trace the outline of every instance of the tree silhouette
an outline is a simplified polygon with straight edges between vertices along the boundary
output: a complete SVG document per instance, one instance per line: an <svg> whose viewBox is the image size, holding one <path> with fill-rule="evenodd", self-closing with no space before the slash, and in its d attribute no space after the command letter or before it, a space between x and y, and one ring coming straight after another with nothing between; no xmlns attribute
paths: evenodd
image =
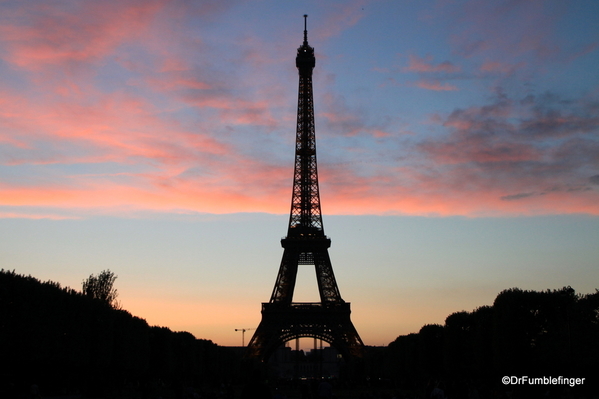
<svg viewBox="0 0 599 399"><path fill-rule="evenodd" d="M101 301L105 302L114 308L120 308L120 304L117 300L118 292L114 287L114 283L117 277L114 273L107 269L100 272L97 276L91 275L82 283L82 290L84 295L101 300Z"/></svg>

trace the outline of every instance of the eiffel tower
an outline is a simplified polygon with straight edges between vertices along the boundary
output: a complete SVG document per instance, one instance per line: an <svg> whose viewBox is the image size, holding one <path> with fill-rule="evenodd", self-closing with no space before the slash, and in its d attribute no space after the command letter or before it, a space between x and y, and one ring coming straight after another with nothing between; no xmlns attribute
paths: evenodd
<svg viewBox="0 0 599 399"><path fill-rule="evenodd" d="M342 299L336 282L328 252L331 241L324 233L321 211L317 167L312 82L312 72L315 65L314 49L309 46L307 38L307 15L304 15L304 40L297 52L296 63L299 73L299 86L294 175L290 216L287 236L280 241L284 251L275 285L269 303L262 303L262 319L248 346L248 356L266 361L275 350L286 342L301 337L310 337L320 339L330 344L347 360L362 357L363 343L350 319L350 304ZM298 266L315 266L320 302L312 303L300 303L292 302Z"/></svg>

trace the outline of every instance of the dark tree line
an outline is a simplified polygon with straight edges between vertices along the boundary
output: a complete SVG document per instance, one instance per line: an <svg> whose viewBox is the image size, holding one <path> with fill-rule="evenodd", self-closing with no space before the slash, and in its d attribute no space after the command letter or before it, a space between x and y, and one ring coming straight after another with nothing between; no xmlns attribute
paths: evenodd
<svg viewBox="0 0 599 399"><path fill-rule="evenodd" d="M378 356L378 365L374 366L375 372L383 378L391 381L397 386L409 389L423 388L438 383L444 384L453 397L467 397L468 388L475 386L487 393L534 389L529 386L503 386L501 376L521 376L540 377L545 376L586 377L585 386L575 388L579 391L597 389L599 380L599 292L578 296L570 286L558 290L538 292L521 290L516 288L505 290L496 297L493 306L483 306L471 312L462 311L451 314L445 319L445 325L424 325L418 333L400 336L386 348L385 353ZM546 389L565 389L561 386Z"/></svg>
<svg viewBox="0 0 599 399"><path fill-rule="evenodd" d="M185 332L174 332L164 327L153 327L119 307L115 299L65 288L54 282L42 282L32 277L0 270L0 397L21 397L33 383L39 385L46 394L80 393L85 397L155 397L163 388L166 397L186 397L190 387L207 392L225 383L242 381L240 354ZM482 397L493 397L509 390L515 391L514 397L537 397L539 392L526 392L527 386L507 387L501 384L502 376L558 376L586 378L585 386L576 388L574 398L598 388L599 352L599 292L579 296L570 286L559 290L539 292L511 289L500 292L492 306L483 306L471 312L462 311L448 315L444 325L424 325L419 332L399 337L387 347L370 349L363 368L371 377L370 381L385 381L394 388L425 397L434 384L440 383L451 398L467 398L469 389L476 387ZM103 292L114 292L112 285L107 284ZM101 272L114 283L114 274Z"/></svg>
<svg viewBox="0 0 599 399"><path fill-rule="evenodd" d="M161 387L184 397L182 392L191 387L201 388L219 384L226 378L233 378L237 356L227 348L220 347L210 341L198 339L186 332L175 332L163 327L152 327L144 320L114 306L108 301L81 293L51 281L42 282L30 276L22 276L9 271L0 270L0 397L17 397L35 383L47 394L79 393L85 396L115 395L128 390L139 393L155 391Z"/></svg>

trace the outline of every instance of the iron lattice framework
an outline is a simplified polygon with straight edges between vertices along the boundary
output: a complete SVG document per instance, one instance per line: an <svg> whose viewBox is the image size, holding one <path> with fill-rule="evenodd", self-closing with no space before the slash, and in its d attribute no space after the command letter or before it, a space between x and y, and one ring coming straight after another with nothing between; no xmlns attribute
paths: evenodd
<svg viewBox="0 0 599 399"><path fill-rule="evenodd" d="M347 359L362 356L363 343L350 319L350 305L342 299L336 282L328 252L331 241L324 233L321 211L317 169L312 80L312 72L315 65L314 49L308 45L305 14L304 42L298 49L296 63L299 73L299 87L293 188L289 223L287 236L280 241L284 251L276 282L269 303L262 303L262 320L248 345L248 355L265 360L280 346L292 339L303 337L312 337L324 340L333 346ZM292 303L298 268L301 265L313 265L315 268L320 299L319 303Z"/></svg>

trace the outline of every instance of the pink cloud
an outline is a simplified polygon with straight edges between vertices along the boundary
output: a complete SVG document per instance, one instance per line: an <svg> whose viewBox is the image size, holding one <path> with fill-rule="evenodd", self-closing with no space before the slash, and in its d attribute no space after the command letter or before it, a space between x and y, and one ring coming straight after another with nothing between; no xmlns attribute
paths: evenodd
<svg viewBox="0 0 599 399"><path fill-rule="evenodd" d="M440 191L451 196L462 197L467 203L471 200L480 201L478 214L486 207L488 212L534 214L587 212L597 215L599 208L591 204L598 194L590 182L589 170L599 166L598 145L592 138L599 128L599 120L593 114L594 104L584 101L576 102L563 100L556 96L529 97L517 103L500 94L494 104L455 111L445 118L435 118L436 122L451 129L447 137L425 140L416 146L429 159L428 170L434 170L432 181ZM415 182L423 182L422 176L415 175ZM555 105L559 105L560 112L555 111Z"/></svg>
<svg viewBox="0 0 599 399"><path fill-rule="evenodd" d="M516 64L512 64L496 61L491 61L487 60L481 65L480 70L483 72L489 72L510 73L517 69L522 68L525 64L521 62Z"/></svg>
<svg viewBox="0 0 599 399"><path fill-rule="evenodd" d="M276 186L255 191L244 189L240 176L251 177L244 183L250 185L256 181L273 181L278 175L277 169L269 171L244 162L247 169L243 170L238 166L229 170L229 165L224 164L219 168L213 168L207 176L189 177L161 175L154 173L146 175L132 175L133 180L129 179L121 183L110 176L74 176L60 184L51 184L31 186L0 184L0 189L3 193L0 206L22 209L35 208L66 210L76 215L80 212L121 214L132 211L176 212L182 210L189 212L229 213L233 208L237 212L251 212L256 210L266 212L283 212L287 205L279 200L284 195ZM25 211L10 212L10 215L25 214ZM233 178L233 182L222 181ZM247 170L258 171L250 174ZM233 171L241 172L236 176ZM46 217L44 213L38 217Z"/></svg>
<svg viewBox="0 0 599 399"><path fill-rule="evenodd" d="M124 42L142 37L153 17L164 5L165 1L129 1L113 3L109 6L91 1L83 1L75 4L71 10L48 3L38 4L30 3L24 7L12 12L11 18L4 22L0 35L8 43L6 59L20 67L38 69L48 64L58 65L67 62L78 62L97 59L107 55Z"/></svg>
<svg viewBox="0 0 599 399"><path fill-rule="evenodd" d="M362 8L369 1L365 0L354 0L354 1L332 5L331 10L325 16L326 20L321 26L317 27L315 33L319 36L320 40L339 35L339 33L348 28L355 25L364 15Z"/></svg>
<svg viewBox="0 0 599 399"><path fill-rule="evenodd" d="M121 93L101 96L98 101L91 101L87 104L68 101L54 104L32 103L25 107L17 107L12 111L12 117L3 120L6 126L18 126L18 146L12 145L10 140L1 140L9 143L12 148L1 161L6 165L95 164L108 163L117 164L128 173L115 174L115 179L120 180L122 176L129 176L128 182L143 179L141 173L145 171L173 176L197 165L212 166L219 157L235 154L234 149L209 135L192 131L172 120L159 118L153 105ZM6 137L11 138L11 129L0 129ZM67 174L63 179L70 179Z"/></svg>
<svg viewBox="0 0 599 399"><path fill-rule="evenodd" d="M420 79L414 84L420 88L436 91L454 91L458 90L457 86L453 85L447 83L443 84L438 81L434 80L433 81Z"/></svg>
<svg viewBox="0 0 599 399"><path fill-rule="evenodd" d="M433 63L433 57L428 54L425 58L421 58L415 55L409 55L409 65L403 69L406 72L416 72L422 76L419 80L413 83L416 87L434 91L454 91L459 90L457 86L447 83L441 83L441 76L455 74L461 71L460 67L455 65L448 61L446 61L436 64Z"/></svg>
<svg viewBox="0 0 599 399"><path fill-rule="evenodd" d="M453 35L452 42L457 52L463 56L470 57L492 52L494 59L503 59L526 54L532 54L541 59L545 59L556 56L560 50L553 36L555 23L560 14L566 13L567 7L566 3L552 2L516 1L499 3L489 2L466 1L457 10L452 4L452 12L455 18L455 25L459 33ZM436 11L440 14L447 15L445 7L441 7Z"/></svg>
<svg viewBox="0 0 599 399"><path fill-rule="evenodd" d="M506 65L500 62L494 61L486 61L480 66L480 70L484 72L508 72L512 69L511 65Z"/></svg>
<svg viewBox="0 0 599 399"><path fill-rule="evenodd" d="M454 141L447 143L424 143L421 148L429 155L433 157L437 162L449 164L454 164L466 162L477 162L481 163L500 162L517 162L541 160L541 153L533 145L505 142L493 143L481 138L475 138L463 141Z"/></svg>
<svg viewBox="0 0 599 399"><path fill-rule="evenodd" d="M405 142L404 161L396 166L376 162L367 167L358 161L341 165L327 165L321 176L328 212L345 214L384 213L394 214L488 216L581 213L599 215L599 193L595 171L599 166L599 146L594 138L599 128L595 105L592 101L563 99L555 95L528 97L519 101L510 99L499 91L494 102L482 106L459 109L446 116L435 115L430 122L448 130L446 136L433 136L419 142ZM368 154L361 153L359 159L368 159Z"/></svg>
<svg viewBox="0 0 599 399"><path fill-rule="evenodd" d="M5 93L6 105L2 123L19 127L18 145L28 152L15 151L10 130L0 129L9 145L13 147L11 159L1 161L6 165L16 165L80 164L111 163L121 165L120 170L132 170L127 172L109 173L66 174L47 182L28 183L24 181L18 185L6 182L2 185L0 205L21 208L68 209L74 212L121 212L131 209L165 212L183 209L188 211L224 213L232 211L281 211L281 187L275 183L282 180L287 183L289 170L285 168L284 178L280 168L268 161L244 156L231 146L216 139L210 134L193 131L168 118L162 118L151 103L124 93L105 94L89 92L87 102L73 102L69 99L49 104L27 100ZM240 103L228 102L223 97L222 102L215 102L222 114L231 112L228 122L251 123L252 115L247 115L235 108ZM242 108L264 110L267 104L242 103ZM27 215L26 211L4 213L7 217ZM38 215L45 217L54 213L45 211ZM285 196L289 188L285 185Z"/></svg>
<svg viewBox="0 0 599 399"><path fill-rule="evenodd" d="M245 43L249 48L230 70L222 71L210 61L215 54L198 39L181 37L161 18L167 13L182 13L170 2L122 2L111 10L83 0L76 11L62 12L51 4L37 14L23 13L0 29L6 61L27 70L18 76L28 83L23 89L4 84L0 93L0 143L6 149L0 162L6 166L39 168L34 181L28 175L0 178L1 205L4 217L75 217L91 213L125 213L135 210L162 212L287 212L292 165L281 166L276 158L251 141L272 140L277 146L286 141L275 132L285 121L285 131L294 125L294 93L287 94L273 84L268 67L282 60L271 54L252 36ZM495 103L461 109L430 120L440 133L422 142L418 133L398 145L397 132L390 133L386 121L371 120L366 109L348 105L341 96L324 95L318 107L319 129L325 139L351 138L344 151L358 150L362 160L322 168L323 202L327 213L384 213L433 215L488 215L586 212L599 215L597 189L586 183L597 167L597 146L590 136L597 132L596 110L588 103L537 96L516 101L498 93ZM459 72L461 68L447 61L437 63L430 57L410 56L407 70L423 78L413 84L426 90L453 91L459 88L438 77ZM344 28L358 22L361 13L345 5L343 14L329 16L340 19ZM106 88L97 83L114 64L124 77ZM509 72L509 62L484 61L481 72ZM480 44L476 52L495 43L487 38L482 42L464 41L464 45ZM143 44L135 55L121 50L132 43ZM385 143L371 150L357 141L365 139L370 143ZM321 35L333 35L340 28L336 25ZM535 48L533 37L523 45ZM71 72L75 63L84 73ZM202 54L191 58L189 48ZM97 164L110 164L111 168L93 167ZM83 173L72 166L85 166ZM52 163L60 168L43 168Z"/></svg>
<svg viewBox="0 0 599 399"><path fill-rule="evenodd" d="M223 96L219 95L213 96L208 95L206 96L199 96L190 99L189 103L200 108L213 108L219 111L221 120L226 120L229 124L250 125L275 126L277 122L272 116L269 111L270 107L270 103L263 101L249 101L229 96Z"/></svg>
<svg viewBox="0 0 599 399"><path fill-rule="evenodd" d="M213 88L213 85L197 78L191 78L179 77L175 76L175 77L165 79L164 77L160 79L151 77L147 81L150 85L156 89L163 91L170 91L180 89L184 89L207 90Z"/></svg>
<svg viewBox="0 0 599 399"><path fill-rule="evenodd" d="M596 202L599 198L597 191L582 191L575 195L567 190L558 190L510 201L506 199L507 193L505 184L494 183L487 178L470 173L465 169L446 170L438 176L409 168L403 168L396 173L397 178L376 178L364 179L354 175L348 170L338 170L345 176L336 178L353 182L353 185L332 185L326 184L323 195L327 213L340 214L385 214L443 216L459 215L472 217L483 216L529 215L583 213L599 215L599 207Z"/></svg>
<svg viewBox="0 0 599 399"><path fill-rule="evenodd" d="M433 59L432 55L428 55L424 58L421 58L415 55L409 55L409 65L405 69L406 71L415 72L426 72L424 73L434 72L455 73L460 71L462 69L460 67L453 65L450 61L445 61L435 65L432 63Z"/></svg>
<svg viewBox="0 0 599 399"><path fill-rule="evenodd" d="M336 134L346 136L368 135L377 138L387 137L391 135L386 130L384 124L372 124L368 122L366 113L360 109L355 109L347 105L343 98L330 94L326 94L323 98L323 103L321 106L322 111L318 112L317 116L323 118L325 123L325 131L333 132Z"/></svg>
<svg viewBox="0 0 599 399"><path fill-rule="evenodd" d="M78 12L62 12L50 6L34 18L25 13L24 24L6 26L2 32L9 60L20 67L28 68L30 89L24 91L5 89L0 93L0 142L7 150L0 162L17 170L21 166L35 167L39 174L34 180L28 177L16 184L11 179L0 179L3 194L0 205L19 208L16 212L3 212L5 216L28 215L26 210L33 207L60 210L80 210L84 212L119 212L132 209L166 212L177 210L223 213L232 211L281 211L280 181L288 182L288 169L284 179L278 166L259 154L245 155L243 145L231 144L231 128L261 125L271 129L281 122L271 112L281 106L280 94L272 87L248 91L235 82L243 77L225 76L210 64L198 67L185 51L162 44L171 33L153 25L164 10L165 2L126 2L112 10L96 10L93 2L80 2ZM107 90L95 84L96 66L100 58L113 59L130 72L122 88ZM136 41L141 42L154 37L144 49L152 55L146 60L137 60L120 50L120 46ZM46 165L58 164L66 172L44 180ZM60 71L69 69L74 62L86 73L62 77ZM78 173L71 165L89 165L90 173ZM42 64L59 72L50 78ZM106 173L100 164L109 164L114 173ZM38 212L41 218L55 213L45 210ZM94 27L80 25L94 20ZM56 32L44 32L62 24ZM184 118L177 118L177 112L184 113ZM132 26L125 26L129 18ZM112 14L123 12L123 17Z"/></svg>

